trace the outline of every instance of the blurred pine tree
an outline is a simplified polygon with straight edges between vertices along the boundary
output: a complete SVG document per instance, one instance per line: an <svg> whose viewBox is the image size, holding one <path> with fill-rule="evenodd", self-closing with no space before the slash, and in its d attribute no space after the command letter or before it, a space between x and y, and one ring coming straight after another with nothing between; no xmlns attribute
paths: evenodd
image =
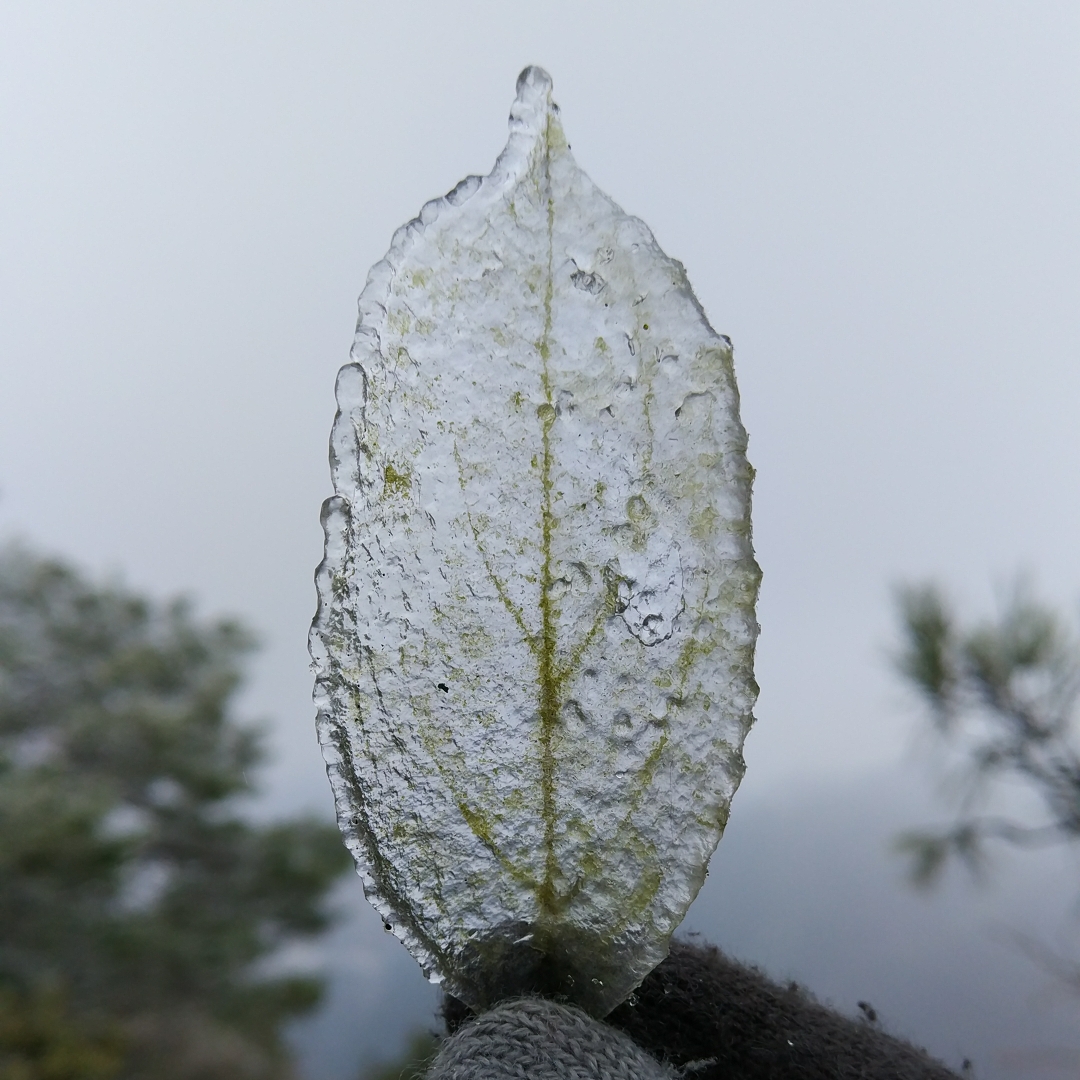
<svg viewBox="0 0 1080 1080"><path fill-rule="evenodd" d="M335 828L310 818L257 826L241 813L240 800L254 793L252 779L262 758L260 731L233 718L231 704L252 637L236 622L199 623L183 600L161 605L116 586L90 583L69 567L14 547L0 552L0 1080L217 1080L266 1080L292 1075L281 1033L285 1022L313 1007L321 991L319 979L265 975L265 962L297 936L316 934L328 925L327 892L349 862Z"/></svg>
<svg viewBox="0 0 1080 1080"><path fill-rule="evenodd" d="M939 828L912 830L898 838L897 848L909 858L912 880L922 887L933 883L952 859L959 859L978 872L987 856L987 843L999 842L1021 848L1080 844L1080 641L1055 611L1035 600L1021 581L1008 595L997 618L965 627L939 588L929 585L902 588L897 595L903 643L895 659L898 672L926 705L934 729L942 736L941 755L952 763L958 810L952 822ZM1024 950L1080 994L1080 960L1053 951L1037 941L1020 939ZM1018 810L1016 795L1027 796Z"/></svg>

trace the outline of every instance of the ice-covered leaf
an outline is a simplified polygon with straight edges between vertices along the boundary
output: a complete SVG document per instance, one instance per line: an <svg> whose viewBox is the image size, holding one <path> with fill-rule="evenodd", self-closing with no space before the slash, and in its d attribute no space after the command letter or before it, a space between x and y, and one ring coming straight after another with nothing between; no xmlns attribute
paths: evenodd
<svg viewBox="0 0 1080 1080"><path fill-rule="evenodd" d="M318 573L320 606L312 632L320 731L343 827L371 901L432 977L474 1006L523 990L560 993L602 1016L666 955L668 939L700 887L743 769L741 749L756 692L752 671L758 573L750 542L750 485L729 340L712 331L679 263L663 254L645 224L627 215L579 170L566 143L547 74L531 67L520 77L508 144L489 177L469 177L400 230L362 293L353 362L340 371L331 456L336 495L325 505L326 557Z"/></svg>

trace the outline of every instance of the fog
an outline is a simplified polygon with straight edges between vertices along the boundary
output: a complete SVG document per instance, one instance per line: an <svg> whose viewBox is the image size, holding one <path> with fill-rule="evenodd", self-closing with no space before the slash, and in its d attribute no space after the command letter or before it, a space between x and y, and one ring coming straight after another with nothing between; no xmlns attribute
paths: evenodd
<svg viewBox="0 0 1080 1080"><path fill-rule="evenodd" d="M887 838L916 807L930 820L939 808L919 780L932 772L916 712L889 671L892 584L934 575L973 613L990 607L994 586L1025 567L1044 596L1073 611L1078 597L1080 296L1080 9L1069 3L591 3L254 3L155 5L102 2L5 5L0 16L0 537L16 536L155 593L192 592L204 610L241 614L264 638L244 708L272 720L276 762L266 781L266 813L331 806L314 737L305 641L321 544L317 509L330 490L326 453L336 369L347 359L359 290L398 226L468 173L487 172L503 144L516 73L529 62L549 69L575 157L605 191L651 226L664 250L682 261L715 327L733 338L755 482L755 541L762 569L759 720L746 745L748 771L709 882L689 922L737 953L850 1009L855 995L871 1001L893 1025L956 1062L974 1015L999 1050L1066 1046L1060 1010L1031 963L979 927L979 918L1055 932L1068 900L1067 874L1043 867L1051 886L1026 887L1029 863L1011 860L983 893L955 881L938 899L912 895L886 851ZM431 1006L413 961L366 916L344 933L350 967L319 1031L365 1026L344 1002L349 977L382 1034Z"/></svg>

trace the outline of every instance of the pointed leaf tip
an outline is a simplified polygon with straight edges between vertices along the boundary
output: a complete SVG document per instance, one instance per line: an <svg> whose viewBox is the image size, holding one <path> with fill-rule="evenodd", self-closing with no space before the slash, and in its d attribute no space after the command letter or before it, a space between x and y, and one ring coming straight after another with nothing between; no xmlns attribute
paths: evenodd
<svg viewBox="0 0 1080 1080"><path fill-rule="evenodd" d="M518 126L537 135L545 132L547 119L551 112L559 112L552 99L552 79L544 69L534 65L525 68L518 77L516 89L516 96L510 110L511 132Z"/></svg>
<svg viewBox="0 0 1080 1080"><path fill-rule="evenodd" d="M530 65L523 69L518 77L516 85L516 93L519 100L526 101L550 95L553 85L551 77L547 71L538 65Z"/></svg>

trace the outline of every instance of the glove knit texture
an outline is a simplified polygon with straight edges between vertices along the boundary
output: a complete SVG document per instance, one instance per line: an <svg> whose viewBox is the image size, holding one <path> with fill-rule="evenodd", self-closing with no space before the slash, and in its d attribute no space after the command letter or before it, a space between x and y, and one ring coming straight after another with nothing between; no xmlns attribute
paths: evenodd
<svg viewBox="0 0 1080 1080"><path fill-rule="evenodd" d="M620 1029L657 1060L685 1071L690 1080L957 1080L958 1074L907 1042L890 1035L864 1017L855 1020L819 1004L796 984L778 985L754 969L731 960L714 947L673 940L669 957L645 979L634 995L605 1018L605 1025ZM471 1015L462 1003L447 997L442 1008L449 1032L453 1031Z"/></svg>
<svg viewBox="0 0 1080 1080"><path fill-rule="evenodd" d="M425 1080L624 1080L675 1080L675 1073L650 1056L624 1034L593 1019L575 1007L537 998L525 998L504 1002L466 1024L442 1044Z"/></svg>

